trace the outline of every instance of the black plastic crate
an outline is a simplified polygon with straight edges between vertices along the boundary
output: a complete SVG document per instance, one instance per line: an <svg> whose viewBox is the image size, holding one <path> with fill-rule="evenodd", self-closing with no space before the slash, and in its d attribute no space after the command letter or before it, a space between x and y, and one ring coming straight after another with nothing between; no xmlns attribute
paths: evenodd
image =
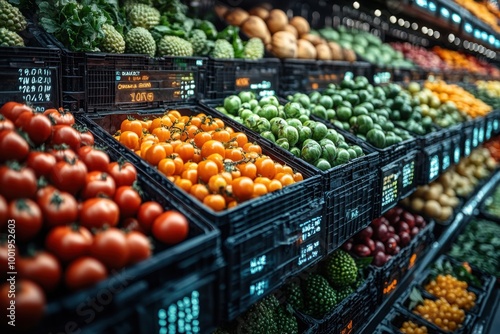
<svg viewBox="0 0 500 334"><path fill-rule="evenodd" d="M486 115L485 120L485 141L487 141L492 138L495 134L494 125L496 119L498 125L498 120L500 120L500 111L498 110L494 110L492 111Z"/></svg>
<svg viewBox="0 0 500 334"><path fill-rule="evenodd" d="M278 221L261 223L241 234L229 237L224 244L225 252L228 265L226 281L226 305L227 318L231 320L244 312L253 304L280 286L287 278L296 274L315 263L324 257L324 233L322 229L323 209L319 208L315 210L307 209L289 216L281 217Z"/></svg>
<svg viewBox="0 0 500 334"><path fill-rule="evenodd" d="M346 334L355 333L362 328L366 321L375 311L377 307L377 300L373 297L376 292L375 279L372 272L368 271L368 274L363 283L349 296L340 302L327 314L321 320L301 312L295 311L299 318L303 319L303 321L315 324L317 328L315 333L322 334Z"/></svg>
<svg viewBox="0 0 500 334"><path fill-rule="evenodd" d="M500 134L500 110L497 110L491 113L492 123L492 135L495 135Z"/></svg>
<svg viewBox="0 0 500 334"><path fill-rule="evenodd" d="M280 61L276 58L264 58L257 60L231 59L216 59L210 58L208 61L208 68L205 83L205 92L204 97L207 99L216 99L223 98L229 95L237 93L244 90L250 90L255 92L259 96L276 95L279 88L280 77Z"/></svg>
<svg viewBox="0 0 500 334"><path fill-rule="evenodd" d="M491 204L492 199L491 197L494 193L496 191L500 191L500 183L493 187L492 187L491 191L485 196L483 201L480 205L479 209L481 216L482 216L488 220L500 223L500 216L497 216L493 214L489 211L488 210L486 206Z"/></svg>
<svg viewBox="0 0 500 334"><path fill-rule="evenodd" d="M410 321L416 324L420 327L425 326L428 334L440 334L443 332L437 328L434 324L428 322L406 310L401 309L397 308L393 308L386 316L382 324L386 330L380 333L388 333L392 334L401 333L400 328L402 328L404 322Z"/></svg>
<svg viewBox="0 0 500 334"><path fill-rule="evenodd" d="M36 29L30 20L27 29L20 34L25 41L26 47L0 47L0 73L2 80L0 83L0 106L9 101L13 101L27 103L32 105L36 111L42 112L50 108L59 108L61 99L61 51L51 45L45 45L43 37L40 31Z"/></svg>
<svg viewBox="0 0 500 334"><path fill-rule="evenodd" d="M374 267L377 296L380 304L387 299L396 288L401 280L406 274L415 264L418 258L423 256L432 242L434 241L432 233L433 233L434 223L431 221L420 231L418 235L411 240L410 244L400 250L400 252L392 257L386 264L381 267Z"/></svg>
<svg viewBox="0 0 500 334"><path fill-rule="evenodd" d="M441 171L442 153L442 145L439 141L438 143L425 147L420 153L420 157L419 159L422 163L419 169L420 171L419 173L420 177L419 184L424 185L428 184L436 179L439 175Z"/></svg>
<svg viewBox="0 0 500 334"><path fill-rule="evenodd" d="M208 58L198 57L159 57L153 58L147 55L139 54L120 54L93 52L73 52L69 50L51 34L43 32L45 44L58 47L62 52L62 106L71 111L97 112L102 111L153 108L161 107L167 102L192 102L200 98L203 91Z"/></svg>
<svg viewBox="0 0 500 334"><path fill-rule="evenodd" d="M433 329L435 333L443 334L447 333L466 334L471 333L477 319L475 315L469 312L465 312L465 318L463 322L460 327L456 330L452 332L443 330L438 327L433 323L416 314L409 308L410 304L410 295L415 289L422 294L423 299L427 299L436 300L437 298L427 293L414 281L407 290L401 295L396 303L396 307L403 312L407 314L412 314L415 318L419 319L421 323L425 324L429 329Z"/></svg>
<svg viewBox="0 0 500 334"><path fill-rule="evenodd" d="M294 59L284 59L281 63L281 72L279 90L280 88L280 95L284 96L298 92L306 93L316 90L326 89L329 84L341 82L345 78L349 77L353 78L357 76L364 76L368 77L370 73L370 64L365 62L357 62L353 63L345 61L328 61L316 60Z"/></svg>
<svg viewBox="0 0 500 334"><path fill-rule="evenodd" d="M203 288L203 296L200 292L199 300L204 302L199 306L206 311L195 319L203 329L211 330L221 318L220 307L222 300L222 290L213 289L220 285L222 272L220 232L211 224L197 218L195 209L184 203L176 196L164 189L146 173L137 168L139 184L146 199L157 201L166 209L174 209L185 215L190 221L188 238L179 244L169 247L159 243L154 243L154 253L152 257L133 266L128 267L90 288L78 292L55 296L48 300L45 317L35 332L44 333L49 329L58 332L70 327L74 330L91 326L100 326L113 320L113 316L123 310L125 305L130 305L125 312L136 314L140 308L145 306L144 302L151 302L148 298L144 299L145 294L178 281L183 281L192 276L196 276L198 280L209 275L217 275L210 279L210 288ZM112 161L116 161L122 157L122 153L110 146L108 141L93 131L96 145L106 147L106 151ZM153 321L156 314L149 313L141 318L141 322ZM123 323L124 326L133 326L132 317L126 316L128 323ZM90 328L88 332L94 332Z"/></svg>

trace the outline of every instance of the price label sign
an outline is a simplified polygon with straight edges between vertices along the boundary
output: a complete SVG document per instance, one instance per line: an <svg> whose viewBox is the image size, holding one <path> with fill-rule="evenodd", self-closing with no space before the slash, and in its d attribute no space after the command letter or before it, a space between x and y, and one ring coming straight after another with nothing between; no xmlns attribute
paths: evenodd
<svg viewBox="0 0 500 334"><path fill-rule="evenodd" d="M399 173L395 172L397 173L393 173L383 176L382 197L382 211L385 212L385 210L390 208L396 204L399 198Z"/></svg>
<svg viewBox="0 0 500 334"><path fill-rule="evenodd" d="M316 217L300 224L299 226L301 230L302 240L302 242L305 242L315 235L318 235L321 231L321 225L322 217L320 216L321 217Z"/></svg>
<svg viewBox="0 0 500 334"><path fill-rule="evenodd" d="M251 284L249 288L249 292L250 296L255 296L253 297L262 296L269 288L269 280L267 279L262 279Z"/></svg>
<svg viewBox="0 0 500 334"><path fill-rule="evenodd" d="M451 165L451 161L450 154L448 153L443 153L442 164L442 171L443 171L447 170L450 166Z"/></svg>
<svg viewBox="0 0 500 334"><path fill-rule="evenodd" d="M460 161L461 153L461 149L459 145L457 145L454 150L454 157L453 161L454 159L454 164L458 164Z"/></svg>
<svg viewBox="0 0 500 334"><path fill-rule="evenodd" d="M392 76L390 72L386 71L387 72L381 72L374 74L374 75L373 79L375 84L386 84L391 82Z"/></svg>
<svg viewBox="0 0 500 334"><path fill-rule="evenodd" d="M50 68L20 68L14 69L1 70L2 81L0 85L1 90L0 95L4 96L9 100L23 101L34 106L35 111L42 112L49 108L58 108L57 93L58 89L57 70Z"/></svg>
<svg viewBox="0 0 500 334"><path fill-rule="evenodd" d="M268 260L266 254L259 256L252 259L251 259L249 264L250 274L253 275L262 272L266 267L268 263L267 260Z"/></svg>
<svg viewBox="0 0 500 334"><path fill-rule="evenodd" d="M465 141L464 150L464 154L465 156L469 156L471 152L471 139L469 138L468 137Z"/></svg>
<svg viewBox="0 0 500 334"><path fill-rule="evenodd" d="M146 103L168 101L185 101L195 97L196 87L196 81L193 72L169 71L154 70L150 71L120 70L115 71L115 104L122 104Z"/></svg>
<svg viewBox="0 0 500 334"><path fill-rule="evenodd" d="M327 74L311 74L308 76L309 84L310 84L309 88L313 90L322 89L327 88L329 84L333 83L337 83L341 81L343 79L344 75L341 73L335 74L337 73L331 73Z"/></svg>
<svg viewBox="0 0 500 334"><path fill-rule="evenodd" d="M477 127L476 126L473 130L472 147L477 147L479 143L479 131Z"/></svg>
<svg viewBox="0 0 500 334"><path fill-rule="evenodd" d="M353 322L351 319L346 326L342 329L340 333L343 334L351 334L353 331Z"/></svg>
<svg viewBox="0 0 500 334"><path fill-rule="evenodd" d="M316 258L317 260L321 254L320 249L320 241L314 241L308 244L303 244L302 243L299 257L297 261L298 266L304 266L309 263L313 262Z"/></svg>
<svg viewBox="0 0 500 334"><path fill-rule="evenodd" d="M411 160L413 161L408 162L403 165L402 180L402 187L406 192L407 188L412 188L414 184L415 176L415 161ZM410 190L412 189L407 189Z"/></svg>
<svg viewBox="0 0 500 334"><path fill-rule="evenodd" d="M479 128L478 139L478 144L480 144L484 142L485 138L485 131L484 127L480 127L482 128Z"/></svg>
<svg viewBox="0 0 500 334"><path fill-rule="evenodd" d="M488 120L487 124L486 125L485 140L489 140L492 136L493 127L493 123L492 120Z"/></svg>
<svg viewBox="0 0 500 334"><path fill-rule="evenodd" d="M413 253L410 258L409 262L408 269L410 269L414 266L417 259L417 254L415 253Z"/></svg>
<svg viewBox="0 0 500 334"><path fill-rule="evenodd" d="M156 322L158 333L176 334L179 333L201 333L200 314L200 294L196 289L188 295L167 306L160 307L156 312Z"/></svg>
<svg viewBox="0 0 500 334"><path fill-rule="evenodd" d="M435 154L430 158L429 163L429 181L431 181L435 179L439 174L440 170L440 160L438 154Z"/></svg>
<svg viewBox="0 0 500 334"><path fill-rule="evenodd" d="M499 130L500 126L500 121L497 119L496 118L493 122L493 130L495 133Z"/></svg>
<svg viewBox="0 0 500 334"><path fill-rule="evenodd" d="M395 279L384 282L383 295L386 296L390 295L396 288L398 284L398 280L397 278L393 278Z"/></svg>
<svg viewBox="0 0 500 334"><path fill-rule="evenodd" d="M449 19L451 15L450 11L446 8L445 7L441 7L440 12L440 16L445 19Z"/></svg>
<svg viewBox="0 0 500 334"><path fill-rule="evenodd" d="M236 79L235 83L236 89L241 91L246 90L250 90L256 92L260 96L272 96L276 95L277 79L276 71L264 69L259 70L255 69L256 70L242 70L236 72Z"/></svg>
<svg viewBox="0 0 500 334"><path fill-rule="evenodd" d="M456 24L460 24L462 19L460 15L456 13L452 13L451 18L452 18L452 22Z"/></svg>

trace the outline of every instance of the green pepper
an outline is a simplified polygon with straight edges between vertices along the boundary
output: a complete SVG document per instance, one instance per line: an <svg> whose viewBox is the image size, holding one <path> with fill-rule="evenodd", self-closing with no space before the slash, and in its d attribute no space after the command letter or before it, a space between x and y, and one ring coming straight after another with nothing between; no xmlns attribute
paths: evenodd
<svg viewBox="0 0 500 334"><path fill-rule="evenodd" d="M236 35L233 35L232 44L234 51L234 57L237 58L244 58L244 46L242 41L238 34L234 34Z"/></svg>
<svg viewBox="0 0 500 334"><path fill-rule="evenodd" d="M205 32L206 35L209 40L213 40L217 39L217 37L218 33L216 28L212 22L206 20L202 20L197 27L198 28Z"/></svg>
<svg viewBox="0 0 500 334"><path fill-rule="evenodd" d="M233 37L239 33L239 27L233 26L229 26L224 29L217 34L217 39L224 39L230 42L232 41Z"/></svg>

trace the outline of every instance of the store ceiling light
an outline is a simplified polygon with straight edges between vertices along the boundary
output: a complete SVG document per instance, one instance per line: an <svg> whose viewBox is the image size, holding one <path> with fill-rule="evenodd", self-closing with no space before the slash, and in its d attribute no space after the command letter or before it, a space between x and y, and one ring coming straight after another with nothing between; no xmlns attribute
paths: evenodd
<svg viewBox="0 0 500 334"><path fill-rule="evenodd" d="M440 37L440 32L439 31L435 31L433 35L435 39L439 39Z"/></svg>
<svg viewBox="0 0 500 334"><path fill-rule="evenodd" d="M404 23L404 27L408 29L409 27L410 29L410 22L409 21L405 21Z"/></svg>
<svg viewBox="0 0 500 334"><path fill-rule="evenodd" d="M400 18L398 21L398 24L401 26L403 26L405 21L404 20Z"/></svg>
<svg viewBox="0 0 500 334"><path fill-rule="evenodd" d="M427 34L428 30L428 28L424 26L423 26L421 30L423 32L421 33Z"/></svg>
<svg viewBox="0 0 500 334"><path fill-rule="evenodd" d="M461 40L459 40L461 39L457 37L454 42L456 46L457 44L457 46L460 45Z"/></svg>
<svg viewBox="0 0 500 334"><path fill-rule="evenodd" d="M469 47L469 43L466 39L463 43L464 48L468 49Z"/></svg>
<svg viewBox="0 0 500 334"><path fill-rule="evenodd" d="M394 24L397 22L397 18L395 16L391 16L390 18L390 22Z"/></svg>
<svg viewBox="0 0 500 334"><path fill-rule="evenodd" d="M382 12L378 9L377 8L374 12L374 15L378 17L381 16Z"/></svg>
<svg viewBox="0 0 500 334"><path fill-rule="evenodd" d="M432 29L428 29L427 35L428 34L429 36L433 36L434 30Z"/></svg>
<svg viewBox="0 0 500 334"><path fill-rule="evenodd" d="M414 22L414 23L411 24L411 26L413 30L417 30L418 28L418 24Z"/></svg>
<svg viewBox="0 0 500 334"><path fill-rule="evenodd" d="M454 41L455 39L455 35L453 34L449 34L448 39L448 40L450 43Z"/></svg>
<svg viewBox="0 0 500 334"><path fill-rule="evenodd" d="M354 2L353 5L353 6L355 9L359 9L360 5L358 2Z"/></svg>

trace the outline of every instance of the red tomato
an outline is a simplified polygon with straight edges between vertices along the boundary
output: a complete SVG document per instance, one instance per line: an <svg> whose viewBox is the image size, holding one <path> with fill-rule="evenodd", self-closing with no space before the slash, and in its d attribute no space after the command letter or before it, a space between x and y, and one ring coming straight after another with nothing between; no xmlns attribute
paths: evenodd
<svg viewBox="0 0 500 334"><path fill-rule="evenodd" d="M37 190L37 180L34 171L30 168L22 167L17 164L12 164L10 165L5 165L0 167L0 194L4 196L8 200L12 200L18 198L34 198Z"/></svg>
<svg viewBox="0 0 500 334"><path fill-rule="evenodd" d="M15 127L18 128L22 129L23 128L28 124L30 120L34 115L34 114L33 110L25 110L19 114L14 122Z"/></svg>
<svg viewBox="0 0 500 334"><path fill-rule="evenodd" d="M124 186L132 186L133 182L136 181L137 176L137 172L134 166L129 162L111 162L108 166L107 172L114 178L117 187Z"/></svg>
<svg viewBox="0 0 500 334"><path fill-rule="evenodd" d="M116 188L114 179L106 173L99 171L95 171L87 173L85 185L81 193L81 198L85 200L86 199L97 197L101 195L112 198L115 194Z"/></svg>
<svg viewBox="0 0 500 334"><path fill-rule="evenodd" d="M176 244L182 241L186 238L188 234L189 226L188 222L185 216L175 211L170 210L165 212L156 218L153 223L152 228L152 232L153 236L162 242L168 244Z"/></svg>
<svg viewBox="0 0 500 334"><path fill-rule="evenodd" d="M9 298L9 292L15 291L15 327L16 331L26 331L36 326L43 316L46 302L45 294L39 286L30 280L18 279L15 283L15 287L12 287L8 282L1 285L0 288L0 307L2 310L3 318L11 320L7 315L12 314L8 309L12 299Z"/></svg>
<svg viewBox="0 0 500 334"><path fill-rule="evenodd" d="M5 130L14 130L14 123L1 114L0 115L0 131Z"/></svg>
<svg viewBox="0 0 500 334"><path fill-rule="evenodd" d="M28 279L36 283L47 292L53 291L58 285L61 279L62 273L61 265L55 256L45 251L40 251L32 256L20 257L16 263L19 277L23 279Z"/></svg>
<svg viewBox="0 0 500 334"><path fill-rule="evenodd" d="M59 145L61 146L57 146L52 149L48 150L47 152L55 157L57 162L62 161L72 161L78 158L75 152L66 145Z"/></svg>
<svg viewBox="0 0 500 334"><path fill-rule="evenodd" d="M15 160L21 162L25 159L29 152L29 146L26 140L18 134L12 130L2 130L0 133L0 162L5 162L9 160Z"/></svg>
<svg viewBox="0 0 500 334"><path fill-rule="evenodd" d="M78 155L80 159L84 162L87 167L88 171L98 171L107 172L109 163L109 157L106 152L101 150L95 149L90 146L82 146L78 151Z"/></svg>
<svg viewBox="0 0 500 334"><path fill-rule="evenodd" d="M1 195L0 196L0 232L3 232L7 226L8 214L8 204L5 198Z"/></svg>
<svg viewBox="0 0 500 334"><path fill-rule="evenodd" d="M65 274L65 283L68 288L72 290L77 290L86 288L94 285L102 280L106 279L107 275L107 271L105 266L101 262L94 258L90 257L82 257L70 263L67 268Z"/></svg>
<svg viewBox="0 0 500 334"><path fill-rule="evenodd" d="M121 225L124 230L127 231L137 231L143 233L145 232L139 223L138 219L131 217L123 220Z"/></svg>
<svg viewBox="0 0 500 334"><path fill-rule="evenodd" d="M31 116L27 122L20 127L28 134L28 135L32 142L36 145L40 145L48 140L52 133L52 125L49 119L45 116L41 114L36 114ZM26 113L25 113L20 116L20 119Z"/></svg>
<svg viewBox="0 0 500 334"><path fill-rule="evenodd" d="M60 145L65 144L67 145L76 152L80 148L81 140L79 132L68 125L55 125L52 132L51 143L53 145Z"/></svg>
<svg viewBox="0 0 500 334"><path fill-rule="evenodd" d="M110 228L102 230L96 233L94 237L94 241L92 246L90 255L102 262L108 269L119 269L124 267L128 262L130 253L124 231L117 228L111 227Z"/></svg>
<svg viewBox="0 0 500 334"><path fill-rule="evenodd" d="M78 205L76 199L70 194L66 192L61 192L56 190L51 193L48 193L38 199L38 204L43 214L45 226L51 228L55 226L66 225L76 222L78 215Z"/></svg>
<svg viewBox="0 0 500 334"><path fill-rule="evenodd" d="M143 203L140 207L137 216L139 223L143 230L148 233L151 231L151 227L156 218L161 215L164 211L162 207L159 203L153 201L149 201Z"/></svg>
<svg viewBox="0 0 500 334"><path fill-rule="evenodd" d="M87 169L85 165L81 160L75 160L70 162L61 161L57 162L55 166L50 175L50 179L53 185L59 189L70 193L75 194L83 188L85 184L85 180L87 173Z"/></svg>
<svg viewBox="0 0 500 334"><path fill-rule="evenodd" d="M29 199L17 199L9 202L8 213L8 218L14 220L15 220L15 232L16 238L22 241L26 241L31 239L41 230L43 221L41 211L36 202Z"/></svg>
<svg viewBox="0 0 500 334"><path fill-rule="evenodd" d="M103 198L92 198L83 202L80 212L80 224L88 228L101 228L105 225L112 226L117 226L119 219L119 208L117 204L113 201L109 199Z"/></svg>
<svg viewBox="0 0 500 334"><path fill-rule="evenodd" d="M14 102L6 102L0 109L0 114L4 115L5 117L13 122L15 122L19 115L25 111L29 111L33 112L32 108L22 103Z"/></svg>
<svg viewBox="0 0 500 334"><path fill-rule="evenodd" d="M43 197L45 196L49 196L55 191L57 191L57 189L51 185L47 185L49 184L42 186L38 189L36 196L37 202Z"/></svg>
<svg viewBox="0 0 500 334"><path fill-rule="evenodd" d="M136 215L141 205L142 200L139 194L133 187L127 186L120 186L116 191L114 196L114 200L118 206L120 210L120 214L122 218L126 218L131 217Z"/></svg>
<svg viewBox="0 0 500 334"><path fill-rule="evenodd" d="M68 262L82 256L88 255L93 242L93 236L87 228L80 226L57 226L50 230L45 239L45 245L46 249L53 253L58 259L64 262Z"/></svg>
<svg viewBox="0 0 500 334"><path fill-rule="evenodd" d="M59 109L59 110L51 108L52 109L49 109L45 110L44 115L48 117L50 119L53 124L60 125L67 125L72 126L75 122L74 116L69 112Z"/></svg>
<svg viewBox="0 0 500 334"><path fill-rule="evenodd" d="M85 129L83 132L79 130L81 139L81 144L85 146L93 146L94 144L95 143L93 134L89 131Z"/></svg>
<svg viewBox="0 0 500 334"><path fill-rule="evenodd" d="M54 167L56 163L56 158L52 155L46 152L31 151L28 156L26 162L27 166L33 169L37 177L44 176L49 176L50 172Z"/></svg>
<svg viewBox="0 0 500 334"><path fill-rule="evenodd" d="M130 252L129 259L128 263L129 265L137 263L151 257L152 251L152 247L150 239L146 237L143 233L136 231L131 231L126 234L127 245Z"/></svg>

